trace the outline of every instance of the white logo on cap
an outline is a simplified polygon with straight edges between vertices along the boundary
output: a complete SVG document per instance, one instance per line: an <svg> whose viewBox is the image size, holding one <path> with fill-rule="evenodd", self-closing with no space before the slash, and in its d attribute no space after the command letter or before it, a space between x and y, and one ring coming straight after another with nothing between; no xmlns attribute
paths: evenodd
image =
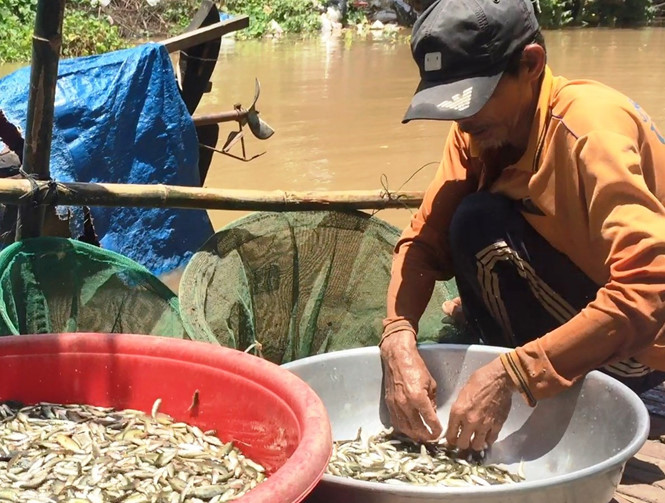
<svg viewBox="0 0 665 503"><path fill-rule="evenodd" d="M438 104L436 108L445 109L450 109L460 111L466 110L470 105L472 94L473 88L469 87L460 94L456 94L449 100L445 100Z"/></svg>
<svg viewBox="0 0 665 503"><path fill-rule="evenodd" d="M425 71L436 71L441 70L442 66L441 52L435 52L431 53L425 53L424 66Z"/></svg>

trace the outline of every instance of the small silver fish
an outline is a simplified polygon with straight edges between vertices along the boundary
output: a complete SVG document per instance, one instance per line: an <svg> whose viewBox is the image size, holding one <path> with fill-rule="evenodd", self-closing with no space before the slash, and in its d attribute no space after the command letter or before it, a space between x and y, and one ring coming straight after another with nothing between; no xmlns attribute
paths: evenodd
<svg viewBox="0 0 665 503"><path fill-rule="evenodd" d="M521 464L517 474L496 465L482 465L479 459L464 459L454 452L439 444L416 444L407 439L394 436L391 428L362 439L361 429L354 440L336 441L333 447L333 452L326 471L333 475L367 481L382 482L393 485L408 484L427 486L447 486L456 487L479 486L516 483L525 480Z"/></svg>
<svg viewBox="0 0 665 503"><path fill-rule="evenodd" d="M232 442L223 443L212 431L202 432L199 428L182 423L159 411L162 401L158 398L154 403L150 414L128 409L122 411L87 405L38 404L30 406L8 402L0 404L0 502L21 502L49 503L57 501L99 503L118 501L129 503L146 503L156 501L171 503L206 501L215 503L232 500L242 496L267 478L264 466L246 457Z"/></svg>

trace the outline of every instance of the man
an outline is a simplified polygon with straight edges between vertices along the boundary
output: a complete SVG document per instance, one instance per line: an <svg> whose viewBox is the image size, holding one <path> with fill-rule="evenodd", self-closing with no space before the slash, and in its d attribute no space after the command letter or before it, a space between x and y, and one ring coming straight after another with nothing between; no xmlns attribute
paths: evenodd
<svg viewBox="0 0 665 503"><path fill-rule="evenodd" d="M598 83L554 77L546 63L545 47L530 0L439 0L420 16L412 33L412 51L422 79L404 119L454 120L438 171L420 207L396 247L381 349L387 403L394 427L418 441L434 440L444 432L435 407L436 385L415 348L418 324L436 281L455 277L468 327L489 344L516 348L476 371L461 390L452 407L445 437L452 446L480 450L494 443L506 419L514 392L518 392L531 406L566 389L592 369L602 369L639 391L662 381L665 360L665 140L644 110L622 94Z"/></svg>

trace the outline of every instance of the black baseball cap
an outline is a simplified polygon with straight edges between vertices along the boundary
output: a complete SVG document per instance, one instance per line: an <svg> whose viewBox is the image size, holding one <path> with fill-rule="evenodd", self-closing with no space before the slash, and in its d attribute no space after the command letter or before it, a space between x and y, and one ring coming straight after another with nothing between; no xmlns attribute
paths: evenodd
<svg viewBox="0 0 665 503"><path fill-rule="evenodd" d="M421 80L402 123L415 119L457 120L472 116L479 111L490 98L505 69L510 58L518 48L532 42L539 28L531 0L438 0L419 16L414 25L411 38L412 55L419 68Z"/></svg>

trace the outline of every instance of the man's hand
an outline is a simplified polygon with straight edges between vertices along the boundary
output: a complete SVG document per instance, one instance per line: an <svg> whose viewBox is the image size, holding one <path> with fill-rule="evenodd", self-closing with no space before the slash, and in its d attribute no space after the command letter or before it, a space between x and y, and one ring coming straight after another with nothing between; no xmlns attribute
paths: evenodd
<svg viewBox="0 0 665 503"><path fill-rule="evenodd" d="M451 409L446 436L448 444L464 450L470 448L476 451L480 451L492 445L496 440L510 410L514 386L498 357L495 360L475 371L461 390L456 401Z"/></svg>
<svg viewBox="0 0 665 503"><path fill-rule="evenodd" d="M431 376L417 350L414 334L408 330L403 330L390 335L381 345L381 355L384 367L385 398L390 414L393 427L418 443L438 439L442 432L442 426L436 414L436 383Z"/></svg>

